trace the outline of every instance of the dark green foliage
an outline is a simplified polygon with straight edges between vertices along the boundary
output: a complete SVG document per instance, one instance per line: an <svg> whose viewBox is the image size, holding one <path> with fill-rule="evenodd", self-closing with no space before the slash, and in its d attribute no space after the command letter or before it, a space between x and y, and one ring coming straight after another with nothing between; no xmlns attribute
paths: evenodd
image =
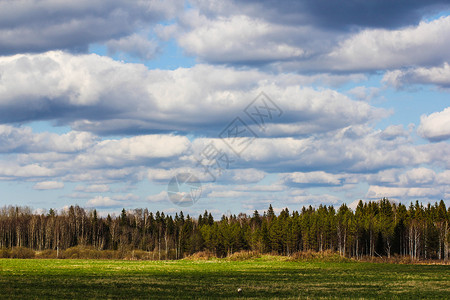
<svg viewBox="0 0 450 300"><path fill-rule="evenodd" d="M96 210L88 211L77 206L71 206L68 210L59 212L52 210L47 214L33 214L30 208L9 206L0 209L0 248L13 249L19 247L26 247L36 251L55 250L58 258L64 250L78 246L89 247L95 250L111 250L125 253L135 250L152 252L152 259L179 259L200 251L206 251L218 257L225 257L241 250L288 255L300 251L330 251L337 252L344 257L377 257L388 258L392 255L407 256L411 260L426 259L448 260L449 255L450 231L449 220L450 212L443 201L425 206L416 201L408 207L382 199L378 201L365 203L360 200L354 212L343 203L337 210L333 206L305 207L291 213L287 208L282 210L277 217L271 205L262 215L254 210L252 217L245 214L222 216L221 221L215 221L207 210L196 219L186 216L181 212L173 217L158 211L154 214L146 209L122 210L119 217L100 217ZM2 256L10 255L3 251Z"/></svg>

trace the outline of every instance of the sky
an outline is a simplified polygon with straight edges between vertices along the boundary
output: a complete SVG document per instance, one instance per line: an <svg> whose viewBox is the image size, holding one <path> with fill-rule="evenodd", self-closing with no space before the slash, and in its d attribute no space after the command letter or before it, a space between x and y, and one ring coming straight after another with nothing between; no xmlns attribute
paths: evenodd
<svg viewBox="0 0 450 300"><path fill-rule="evenodd" d="M237 0L205 1L152 0L124 1L0 0L0 205L26 205L42 212L51 208L62 210L72 204L98 210L101 214L118 213L123 209L146 208L171 214L181 211L193 215L208 211L217 216L228 213L264 211L271 203L277 213L284 207L298 211L303 206L354 204L386 197L400 203L445 201L450 206L450 1L382 0L305 1L241 1Z"/></svg>

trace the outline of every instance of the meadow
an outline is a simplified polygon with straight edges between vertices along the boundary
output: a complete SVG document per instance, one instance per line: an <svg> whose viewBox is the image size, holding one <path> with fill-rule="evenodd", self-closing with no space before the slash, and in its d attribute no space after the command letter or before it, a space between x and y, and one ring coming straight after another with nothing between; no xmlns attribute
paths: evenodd
<svg viewBox="0 0 450 300"><path fill-rule="evenodd" d="M0 299L49 298L116 298L177 299L200 298L289 298L293 299L306 298L433 298L442 299L450 297L450 265L387 264L383 263L355 262L296 261L274 256L264 256L257 258L235 261L227 259L161 261L93 260L71 259L0 259ZM242 289L241 293L236 292L238 288Z"/></svg>

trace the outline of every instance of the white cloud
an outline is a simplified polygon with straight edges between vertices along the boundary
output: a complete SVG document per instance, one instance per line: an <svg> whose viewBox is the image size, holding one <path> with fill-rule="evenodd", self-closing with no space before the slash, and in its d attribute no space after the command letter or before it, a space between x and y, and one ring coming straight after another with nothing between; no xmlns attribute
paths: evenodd
<svg viewBox="0 0 450 300"><path fill-rule="evenodd" d="M188 54L195 55L206 61L216 63L228 62L249 64L253 62L264 62L268 61L301 58L307 55L306 50L299 46L295 46L284 38L289 33L293 36L305 35L312 28L298 28L269 23L261 19L252 18L245 15L236 15L228 17L219 17L212 20L200 15L195 11L190 11L185 19L195 18L195 22L189 21L191 26L195 26L192 30L184 34L179 34L178 41Z"/></svg>
<svg viewBox="0 0 450 300"><path fill-rule="evenodd" d="M386 169L388 170L383 170L373 174L367 174L366 179L370 184L375 185L394 185L399 181L398 178L401 173L401 169Z"/></svg>
<svg viewBox="0 0 450 300"><path fill-rule="evenodd" d="M92 184L94 185L84 186L80 185L76 187L75 186L75 191L78 191L86 193L97 193L108 192L110 191L110 187L108 185L102 184Z"/></svg>
<svg viewBox="0 0 450 300"><path fill-rule="evenodd" d="M228 185L240 185L244 183L258 183L270 173L292 173L283 180L294 184L338 186L342 184L355 183L355 178L347 173L375 173L385 169L409 167L414 168L424 164L437 164L450 166L450 147L446 142L429 145L415 145L402 126L390 126L383 130L375 130L370 127L357 125L323 134L315 134L309 137L299 138L261 138L254 140L239 158L220 138L194 138L192 144L185 136L163 135L152 135L104 140L95 139L77 152L61 154L57 152L8 154L0 163L0 178L7 179L24 178L28 180L38 180L44 176L50 181L57 177L59 181L82 182L89 182L92 186L78 186L76 191L107 192L107 184L117 182L138 182L146 178L155 183L167 184L172 177L179 173L194 173L203 184L214 181L196 162L207 144L212 142L231 159L230 168L217 175L216 181ZM404 174L401 181L399 172L386 175L379 172L379 176L392 176L389 180L370 175L362 178L373 183L393 185L396 181L406 185L429 184L425 177L426 170L414 169L414 173ZM69 139L65 147L72 148ZM64 151L64 147L60 147L59 151ZM24 135L28 136L26 129Z"/></svg>
<svg viewBox="0 0 450 300"><path fill-rule="evenodd" d="M392 86L399 89L408 86L416 84L431 84L436 85L443 88L450 88L450 66L447 61L443 65L435 67L427 68L426 67L412 68L405 70L396 70L387 72L383 77L383 81Z"/></svg>
<svg viewBox="0 0 450 300"><path fill-rule="evenodd" d="M366 197L373 199L386 198L401 198L411 199L419 197L420 198L435 197L443 194L438 188L419 188L397 187L370 186L368 191Z"/></svg>
<svg viewBox="0 0 450 300"><path fill-rule="evenodd" d="M123 205L125 205L121 202L116 200L111 199L110 197L104 196L97 196L87 201L86 204L87 207L96 207L100 208L107 207L119 207Z"/></svg>
<svg viewBox="0 0 450 300"><path fill-rule="evenodd" d="M285 202L285 203L290 204L313 205L335 205L342 201L339 197L332 195L324 193L319 195L317 195L305 193L306 194L296 195L291 195Z"/></svg>
<svg viewBox="0 0 450 300"><path fill-rule="evenodd" d="M234 169L230 170L224 174L219 179L221 182L226 181L239 184L240 183L256 183L264 179L267 174L266 172L252 168L247 168L249 169Z"/></svg>
<svg viewBox="0 0 450 300"><path fill-rule="evenodd" d="M423 21L418 25L396 30L376 29L367 29L343 41L333 50L328 54L320 58L320 65L338 71L375 70L392 69L410 66L419 66L440 65L445 61L450 61L450 55L448 49L450 45L450 17L442 17L439 19L428 22Z"/></svg>
<svg viewBox="0 0 450 300"><path fill-rule="evenodd" d="M365 101L370 101L374 98L379 96L380 92L380 88L376 87L357 86L348 91L348 94L352 95L354 97L358 100Z"/></svg>
<svg viewBox="0 0 450 300"><path fill-rule="evenodd" d="M410 199L414 200L418 198L423 199L444 198L446 193L450 192L448 185L450 181L450 174L447 170L439 173L429 168L420 167L406 170L394 169L382 171L377 174L367 176L370 186L366 196L371 199L387 197L388 198L396 198L405 200Z"/></svg>
<svg viewBox="0 0 450 300"><path fill-rule="evenodd" d="M399 176L399 185L402 186L418 187L424 185L430 184L435 181L436 174L433 170L426 168L420 167L422 168L415 168L407 171Z"/></svg>
<svg viewBox="0 0 450 300"><path fill-rule="evenodd" d="M211 198L237 198L244 197L250 195L246 192L242 191L226 190L228 191L211 191L208 195L207 193L206 197Z"/></svg>
<svg viewBox="0 0 450 300"><path fill-rule="evenodd" d="M408 138L404 137L385 139L381 131L375 131L369 127L363 127L356 126L341 129L325 135L302 139L286 138L267 139L261 138L253 141L242 154L243 159L254 167L260 167L268 169L287 170L333 170L357 172L370 172L395 166L414 165L431 162L432 158L439 158L438 154L434 155L430 153L431 147L425 146L413 146ZM449 149L442 145L442 151L448 151Z"/></svg>
<svg viewBox="0 0 450 300"><path fill-rule="evenodd" d="M138 136L116 140L103 140L93 147L92 153L99 157L110 159L135 160L141 158L166 158L181 155L189 149L190 143L187 137L183 136L167 135L144 135L142 136Z"/></svg>
<svg viewBox="0 0 450 300"><path fill-rule="evenodd" d="M409 137L409 133L408 132L404 130L403 125L390 125L384 129L380 134L380 137L385 140L391 140L401 138L407 138Z"/></svg>
<svg viewBox="0 0 450 300"><path fill-rule="evenodd" d="M348 29L354 16L348 13L355 5L339 5L333 9L337 11L346 7L341 13L341 20L336 20L336 13L330 14L326 18L320 17L323 22L315 23L313 18L323 13L323 9L316 9L313 15L305 15L309 6L315 5L298 2L299 7L285 10L280 14L280 5L249 3L214 5L221 8L212 8L208 5L199 4L200 10L192 9L180 16L178 26L171 25L158 30L163 37L174 36L186 52L208 63L220 63L240 65L268 65L269 69L277 71L291 71L348 72L359 72L409 67L438 65L450 60L450 56L446 50L450 45L450 17L442 17L438 20L404 23L410 27L388 26L391 19L387 17L383 19L378 15L372 20L378 25ZM331 20L337 21L339 30L332 30L323 24ZM372 4L370 8L365 7L363 10L374 11ZM292 19L287 22L288 17L293 11ZM270 11L264 10L265 6L271 6ZM354 14L361 16L362 10ZM408 16L420 15L416 12ZM407 18L397 22L403 23Z"/></svg>
<svg viewBox="0 0 450 300"><path fill-rule="evenodd" d="M420 136L427 139L431 141L440 141L445 140L450 138L450 106L442 111L433 113L429 115L422 115L420 124L417 130Z"/></svg>
<svg viewBox="0 0 450 300"><path fill-rule="evenodd" d="M317 171L313 172L296 172L284 174L281 174L281 177L287 182L295 183L300 184L323 185L340 185L344 176L337 174L332 174L321 171Z"/></svg>
<svg viewBox="0 0 450 300"><path fill-rule="evenodd" d="M436 179L438 184L446 185L450 185L450 170L446 170L438 174L437 175Z"/></svg>
<svg viewBox="0 0 450 300"><path fill-rule="evenodd" d="M12 179L22 177L27 178L50 177L58 176L65 181L78 181L93 182L91 186L78 186L76 190L87 192L106 192L109 188L105 183L124 179L133 180L143 180L145 171L145 165L157 166L169 162L174 164L177 160L190 153L190 143L187 137L171 135L144 135L128 138L103 140L92 134L84 132L71 132L59 135L54 133L33 133L29 127L16 127L0 125L0 151L6 154L0 160L0 177Z"/></svg>
<svg viewBox="0 0 450 300"><path fill-rule="evenodd" d="M288 187L278 182L271 184L242 184L236 183L232 185L226 185L228 184L219 185L223 182L219 182L213 185L209 185L205 186L205 193L212 192L226 192L231 190L239 192L256 193L262 192L260 193L267 193L280 192L285 191Z"/></svg>
<svg viewBox="0 0 450 300"><path fill-rule="evenodd" d="M108 52L112 55L119 53L125 53L139 58L143 60L149 60L154 58L156 54L160 51L158 44L155 40L150 40L144 37L137 34L132 34L132 35L118 39L111 40L106 43L108 48Z"/></svg>
<svg viewBox="0 0 450 300"><path fill-rule="evenodd" d="M148 169L147 178L152 182L167 184L172 178L178 174L184 174L182 173L192 174L199 181L203 183L216 182L214 181L230 184L235 184L256 183L262 180L267 174L266 172L252 168L243 169L237 168L239 169L231 168L233 165L232 163L228 169L225 165L220 168L208 167L209 166L202 167L197 161L193 161L190 165L185 162L188 166L184 167L165 169L154 169L152 168ZM200 159L199 155L196 159Z"/></svg>
<svg viewBox="0 0 450 300"><path fill-rule="evenodd" d="M38 52L56 49L70 49L76 51L86 51L90 43L100 43L110 39L129 35L134 31L144 26L174 17L183 7L183 1L162 1L156 0L136 1L116 0L112 1L92 0L82 0L74 2L61 3L57 1L47 0L30 0L26 1L0 1L0 54L6 54L30 52Z"/></svg>
<svg viewBox="0 0 450 300"><path fill-rule="evenodd" d="M321 90L298 86L307 77L294 74L269 74L255 69L243 70L226 67L203 65L173 70L149 70L143 65L122 63L94 55L72 55L61 52L50 52L37 55L26 54L0 58L0 66L2 70L0 85L0 121L6 123L32 121L43 118L70 125L75 130L96 132L102 134L126 134L166 132L196 132L216 135L222 128L243 111L248 104L263 91L285 112L282 117L267 121L267 135L307 134L319 131L325 131L354 124L360 124L383 117L386 112L359 101L354 101L346 96L330 89Z"/></svg>
<svg viewBox="0 0 450 300"><path fill-rule="evenodd" d="M131 193L127 193L129 194L118 195L114 195L112 198L115 200L122 201L128 201L128 202L132 201L136 201L140 199L140 197Z"/></svg>
<svg viewBox="0 0 450 300"><path fill-rule="evenodd" d="M276 202L308 204L338 203L338 198L355 199L369 184L368 197L426 198L450 194L448 172L437 172L442 168L450 168L450 145L443 140L450 138L449 109L423 116L417 131L423 138L440 143L422 144L417 142L411 128L393 124L380 131L375 123L385 117L396 117L392 111L375 107L387 88L374 85L380 70L386 72L383 81L398 88L413 84L432 84L445 88L450 86L449 75L450 16L418 23L428 5L414 4L371 17L373 10L384 11L384 4L374 5L369 13L354 14L347 1L326 5L336 10L330 13L318 9L320 5L303 1L284 5L261 1L190 2L188 9L182 1L141 1L131 4L122 0L115 0L110 3L82 0L63 7L52 1L30 1L21 6L12 1L0 3L0 173L0 179L33 182L35 189L64 188L64 182L78 185L69 197L86 199L89 207L117 207L136 204L140 197L129 192L141 188L139 182L146 179L164 186L178 173L192 173L201 181L210 206L242 205L248 207ZM186 53L206 63L172 70L150 69L143 64L131 64L94 54L74 55L72 51L83 52L95 42L93 49L104 46L120 58L135 56L144 60L153 58L162 48L152 37L155 33L173 49L170 39L174 37ZM241 117L258 136L239 157L224 143L233 141L217 137L236 116ZM242 111L261 92L266 93L283 111L280 118L268 120L263 131ZM231 159L230 166L214 180L196 163L205 146L212 142ZM23 125L42 120L56 126L69 126L72 131L62 134L37 131ZM166 191L147 197L157 207L167 200ZM350 81L353 88L343 92L334 88ZM148 26L163 20L156 30ZM47 48L69 50L46 52ZM113 196L112 191L126 193ZM402 16L401 20L387 16Z"/></svg>
<svg viewBox="0 0 450 300"><path fill-rule="evenodd" d="M21 178L46 177L51 177L59 174L58 170L54 170L50 168L42 166L36 163L23 165L20 165L13 161L6 161L2 160L0 163L0 178L8 179Z"/></svg>
<svg viewBox="0 0 450 300"><path fill-rule="evenodd" d="M190 2L205 15L215 17L244 13L250 16L263 18L277 24L287 24L300 26L306 24L338 32L345 31L353 31L358 28L370 27L375 28L396 28L418 23L423 16L428 16L449 7L444 0L410 1L404 5L393 5L388 1L363 1L343 0L338 2L330 1L318 1L300 0L285 2L280 2L268 0L194 0Z"/></svg>
<svg viewBox="0 0 450 300"><path fill-rule="evenodd" d="M92 134L85 132L79 132L73 131L60 135L53 133L46 132L40 133L33 133L31 127L15 127L7 125L0 125L0 152L10 153L17 152L35 153L38 152L47 152L52 151L65 153L78 152L86 149L94 144L99 139Z"/></svg>
<svg viewBox="0 0 450 300"><path fill-rule="evenodd" d="M442 190L448 190L448 184L450 181L450 171L437 172L431 168L419 167L418 168L406 169L400 169L400 168L384 170L374 174L366 175L365 177L368 183L372 186L386 188L384 187L402 188L404 191L410 188L434 188Z"/></svg>
<svg viewBox="0 0 450 300"><path fill-rule="evenodd" d="M65 173L62 177L63 181L80 182L94 182L100 184L109 183L128 182L126 183L142 181L145 177L145 167L140 167L123 165L115 167L107 164L102 166L100 164L94 165L85 165L76 167L73 161L65 161L65 160L55 164L55 168L61 169L65 171Z"/></svg>
<svg viewBox="0 0 450 300"><path fill-rule="evenodd" d="M39 182L34 185L33 188L33 189L38 190L47 190L60 189L64 188L64 184L63 182L53 181L42 181L44 182Z"/></svg>
<svg viewBox="0 0 450 300"><path fill-rule="evenodd" d="M160 193L152 195L147 196L146 200L150 202L165 202L169 201L169 200L168 196L167 191L161 191Z"/></svg>
<svg viewBox="0 0 450 300"><path fill-rule="evenodd" d="M176 162L178 157L189 153L189 141L185 136L163 135L145 135L113 140L106 140L100 141L85 151L74 155L71 160L66 160L53 163L54 167L68 170L72 168L77 168L77 170L102 168L109 167L113 168L109 172L105 171L104 174L98 174L102 178L108 177L112 178L132 175L133 176L141 177L139 168L146 166L155 166L161 163L168 161ZM88 181L93 179L89 174L85 174L75 180Z"/></svg>

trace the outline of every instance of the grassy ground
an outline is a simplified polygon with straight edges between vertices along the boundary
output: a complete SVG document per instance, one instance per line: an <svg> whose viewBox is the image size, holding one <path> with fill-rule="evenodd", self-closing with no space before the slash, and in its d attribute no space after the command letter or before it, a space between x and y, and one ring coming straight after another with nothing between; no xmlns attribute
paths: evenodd
<svg viewBox="0 0 450 300"><path fill-rule="evenodd" d="M450 298L450 265L404 265L373 263L341 262L298 262L272 257L264 257L255 259L242 261L215 260L205 261L160 261L82 260L54 260L36 259L32 260L0 259L0 299L17 298L160 298L166 299L209 298L235 297L240 298L352 298ZM237 293L237 288L242 288L242 293Z"/></svg>

